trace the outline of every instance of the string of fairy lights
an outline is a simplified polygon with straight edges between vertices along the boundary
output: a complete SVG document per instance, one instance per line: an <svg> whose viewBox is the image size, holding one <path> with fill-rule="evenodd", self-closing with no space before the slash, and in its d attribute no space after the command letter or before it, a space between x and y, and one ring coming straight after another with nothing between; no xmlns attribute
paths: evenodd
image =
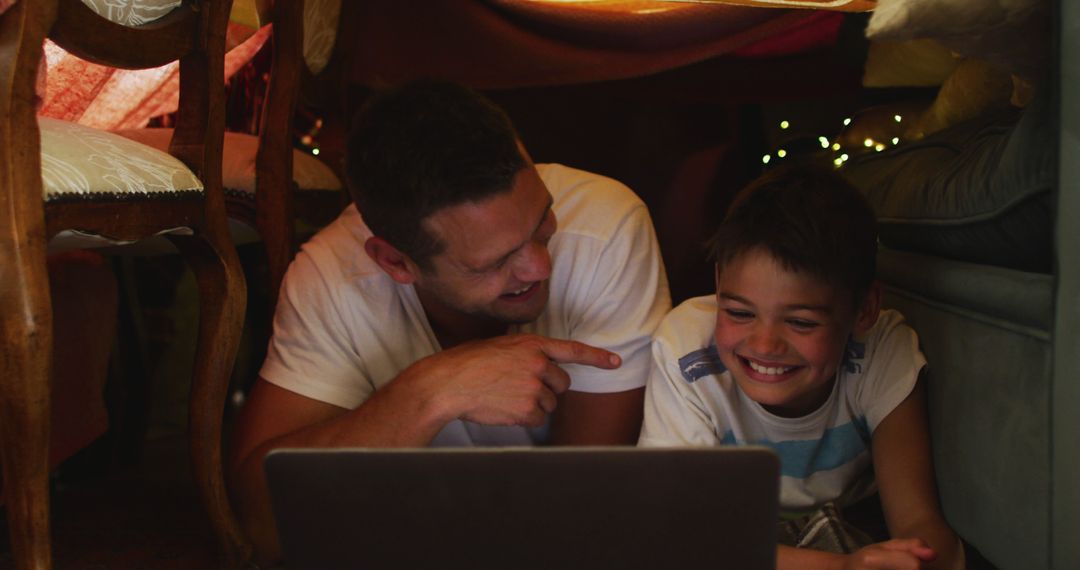
<svg viewBox="0 0 1080 570"><path fill-rule="evenodd" d="M323 118L315 118L310 128L303 134L298 139L304 150L315 156L320 155L320 149L316 139L323 125Z"/></svg>
<svg viewBox="0 0 1080 570"><path fill-rule="evenodd" d="M855 152L851 147L846 148L840 141L844 131L842 130L835 140L823 135L817 137L817 141L823 151L833 151L832 162L836 168L842 167L851 157L850 152ZM901 140L900 136L893 136L885 140L878 140L872 137L865 137L861 142L863 148L867 151L880 152L900 144ZM770 153L763 154L761 161L764 165L768 165L775 160L782 160L787 158L792 154L785 148L781 147ZM791 129L793 125L790 120L780 120L779 127L783 132ZM901 114L894 114L892 118L897 125L901 125L904 119ZM842 125L844 129L848 128L854 120L850 117L842 119Z"/></svg>

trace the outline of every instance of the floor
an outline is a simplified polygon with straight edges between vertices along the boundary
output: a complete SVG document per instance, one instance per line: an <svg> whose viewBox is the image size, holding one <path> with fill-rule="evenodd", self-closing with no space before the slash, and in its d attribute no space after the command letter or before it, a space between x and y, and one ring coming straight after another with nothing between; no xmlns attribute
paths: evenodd
<svg viewBox="0 0 1080 570"><path fill-rule="evenodd" d="M52 520L54 568L77 570L169 570L213 568L215 564L213 537L191 481L187 460L186 438L174 435L146 441L140 460L125 466L102 466L100 460L93 457L94 447L62 466L53 478ZM3 534L0 544L0 569L14 568L11 555L6 519L0 522Z"/></svg>

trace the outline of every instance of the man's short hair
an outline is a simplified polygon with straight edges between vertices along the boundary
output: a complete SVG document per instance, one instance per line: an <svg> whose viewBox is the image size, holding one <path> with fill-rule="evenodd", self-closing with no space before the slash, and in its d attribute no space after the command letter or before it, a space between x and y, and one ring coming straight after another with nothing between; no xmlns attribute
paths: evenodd
<svg viewBox="0 0 1080 570"><path fill-rule="evenodd" d="M874 280L876 270L877 232L875 214L862 194L831 168L822 168L803 164L773 168L752 182L738 194L732 202L722 223L710 242L712 257L722 269L740 255L754 249L761 248L769 252L788 270L810 274L834 286L844 287L854 294L856 303L860 302Z"/></svg>
<svg viewBox="0 0 1080 570"><path fill-rule="evenodd" d="M484 96L466 87L449 82L419 80L374 95L362 108L354 121L347 145L346 170L350 194L374 235L381 237L403 252L424 269L430 269L430 257L441 252L446 245L424 228L424 220L442 208L480 200L511 189L515 175L527 164L518 146L517 135L507 115Z"/></svg>

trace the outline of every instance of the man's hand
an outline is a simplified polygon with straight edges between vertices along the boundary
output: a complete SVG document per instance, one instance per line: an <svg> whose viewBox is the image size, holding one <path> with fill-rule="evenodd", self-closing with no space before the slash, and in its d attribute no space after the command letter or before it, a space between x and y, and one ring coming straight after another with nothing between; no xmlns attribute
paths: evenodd
<svg viewBox="0 0 1080 570"><path fill-rule="evenodd" d="M869 569L884 569L895 570L924 568L936 558L935 551L928 546L926 542L920 539L908 538L910 539L895 539L870 545L859 550L848 556L844 564L844 570Z"/></svg>
<svg viewBox="0 0 1080 570"><path fill-rule="evenodd" d="M426 393L446 422L458 418L489 425L517 425L538 426L544 423L546 415L555 409L558 395L566 391L570 384L570 377L557 364L574 363L609 369L617 368L621 363L619 356L606 350L573 341L553 339L529 334L519 334L466 343L420 360L404 372L397 380L414 383L416 388Z"/></svg>

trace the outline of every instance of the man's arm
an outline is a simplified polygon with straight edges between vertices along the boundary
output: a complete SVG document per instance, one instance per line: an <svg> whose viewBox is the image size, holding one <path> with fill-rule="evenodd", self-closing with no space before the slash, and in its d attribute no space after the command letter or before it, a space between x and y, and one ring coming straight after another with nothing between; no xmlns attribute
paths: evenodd
<svg viewBox="0 0 1080 570"><path fill-rule="evenodd" d="M575 363L604 368L616 368L621 362L616 354L580 343L528 335L514 335L461 345L417 361L353 411L347 410L302 396L259 379L237 422L230 468L231 491L243 526L255 543L260 563L275 562L279 555L262 465L263 459L271 449L283 447L411 447L427 445L448 422L459 418L490 425L541 425L556 405L557 395L564 392L571 381L557 363Z"/></svg>
<svg viewBox="0 0 1080 570"><path fill-rule="evenodd" d="M570 304L582 312L572 317L578 324L573 330L571 338L617 351L627 360L617 376L608 373L592 374L590 370L574 375L575 388L562 395L552 418L550 443L554 445L635 445L641 430L646 379L651 361L651 343L654 330L671 308L670 294L658 246L645 205L637 205L625 211L625 218L602 252L596 256L598 263L589 265L589 279L597 285L577 292L587 297Z"/></svg>
<svg viewBox="0 0 1080 570"><path fill-rule="evenodd" d="M551 445L634 445L637 441L642 422L642 413L645 387L625 391L610 393L592 393L569 390L562 395L552 418Z"/></svg>

